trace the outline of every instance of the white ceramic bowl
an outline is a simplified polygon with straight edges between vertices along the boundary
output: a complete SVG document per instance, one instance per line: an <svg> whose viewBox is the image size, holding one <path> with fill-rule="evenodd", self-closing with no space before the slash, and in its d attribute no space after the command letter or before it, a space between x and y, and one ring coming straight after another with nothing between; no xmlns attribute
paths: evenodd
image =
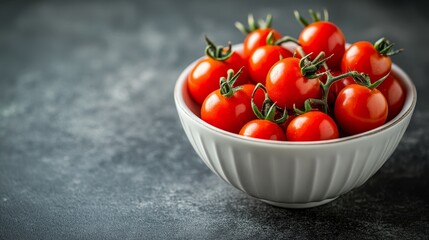
<svg viewBox="0 0 429 240"><path fill-rule="evenodd" d="M291 208L305 208L318 206L329 202L366 182L373 174L377 172L394 151L407 128L416 104L417 94L414 84L405 72L394 63L392 70L402 83L406 93L406 99L402 110L396 117L382 126L367 132L333 140L310 142L285 142L254 139L227 132L210 125L199 118L199 106L191 99L187 89L187 76L192 67L197 62L193 62L183 71L177 80L174 92L175 103L182 126L191 144L201 159L211 170L228 183L251 196L276 206ZM241 45L234 47L240 50Z"/></svg>

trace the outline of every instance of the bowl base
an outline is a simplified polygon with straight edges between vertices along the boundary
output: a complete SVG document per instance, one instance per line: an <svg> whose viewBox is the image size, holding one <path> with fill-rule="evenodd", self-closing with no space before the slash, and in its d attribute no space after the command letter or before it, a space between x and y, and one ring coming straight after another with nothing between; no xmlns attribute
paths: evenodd
<svg viewBox="0 0 429 240"><path fill-rule="evenodd" d="M295 209L304 208L310 208L320 206L328 203L336 199L337 197L333 198L327 199L320 201L316 202L300 203L291 203L277 202L261 199L260 200L268 204L279 207L286 208L297 208Z"/></svg>

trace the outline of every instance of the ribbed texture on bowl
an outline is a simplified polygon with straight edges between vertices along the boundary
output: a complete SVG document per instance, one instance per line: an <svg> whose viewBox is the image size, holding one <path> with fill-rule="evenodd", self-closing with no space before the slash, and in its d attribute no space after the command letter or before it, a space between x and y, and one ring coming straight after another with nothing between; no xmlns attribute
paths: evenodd
<svg viewBox="0 0 429 240"><path fill-rule="evenodd" d="M187 91L186 80L187 75L193 64L183 71L176 84L175 93L175 101L179 117L186 135L196 152L205 164L215 173L227 182L251 196L275 205L286 207L313 207L327 202L365 183L371 176L377 172L394 151L401 139L410 121L416 102L416 90L408 76L397 66L393 64L393 71L402 82L407 95L403 110L392 120L383 126L365 133L335 140L306 143L281 142L257 140L222 131L206 123L199 118L199 108L191 99Z"/></svg>
<svg viewBox="0 0 429 240"><path fill-rule="evenodd" d="M377 171L390 156L398 144L408 124L410 117L402 121L380 134L373 134L368 136L330 144L312 145L281 145L253 144L249 141L223 135L209 130L201 125L191 125L192 121L188 115L179 112L183 127L192 145L202 160L209 168L223 179L239 189L254 197L265 200L282 203L301 203L316 202L337 197L362 184Z"/></svg>

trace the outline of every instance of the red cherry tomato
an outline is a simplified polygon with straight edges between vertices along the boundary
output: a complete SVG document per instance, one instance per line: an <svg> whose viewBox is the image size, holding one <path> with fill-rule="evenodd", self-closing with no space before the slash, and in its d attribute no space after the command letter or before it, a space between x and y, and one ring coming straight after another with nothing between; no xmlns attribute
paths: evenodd
<svg viewBox="0 0 429 240"><path fill-rule="evenodd" d="M286 140L285 134L282 128L277 124L269 120L256 119L249 122L243 126L239 133L241 135L255 138L271 140L277 140L282 141Z"/></svg>
<svg viewBox="0 0 429 240"><path fill-rule="evenodd" d="M334 139L339 137L339 133L338 128L334 120L328 115L320 111L310 111L295 117L289 124L286 130L286 137L288 141L313 141Z"/></svg>
<svg viewBox="0 0 429 240"><path fill-rule="evenodd" d="M321 98L321 88L319 79L309 79L302 75L300 65L299 67L300 59L296 58L284 58L273 65L268 74L266 80L266 87L268 94L272 101L277 103L278 106L287 108L288 109L293 109L294 105L298 108L302 108L306 99L311 98Z"/></svg>
<svg viewBox="0 0 429 240"><path fill-rule="evenodd" d="M378 89L373 89L357 84L352 84L345 87L338 95L336 100L334 109L335 117L339 126L348 134L358 134L378 127L384 124L387 118L388 112L388 105L386 100L382 93Z"/></svg>
<svg viewBox="0 0 429 240"><path fill-rule="evenodd" d="M243 42L243 58L247 61L251 55L258 47L267 45L267 39L268 35L272 32L273 36L273 40L275 41L281 38L281 34L275 29L271 27L272 23L272 15L268 14L265 20L260 19L256 21L251 13L248 17L248 27L244 26L241 22L236 22L235 26L246 36Z"/></svg>
<svg viewBox="0 0 429 240"><path fill-rule="evenodd" d="M331 56L327 61L327 65L328 65L330 69L340 69L341 65L341 60L345 51L345 38L340 28L335 25L334 23L326 21L317 21L306 26L301 32L299 36L298 41L302 48L305 54L310 54L311 52L313 57L317 56L320 52L324 52L326 57Z"/></svg>
<svg viewBox="0 0 429 240"><path fill-rule="evenodd" d="M380 54L375 48L373 44L367 41L362 41L352 44L346 51L342 59L341 67L342 71L350 71L352 70L368 74L372 83L387 75L391 70L391 66L392 64L390 56Z"/></svg>
<svg viewBox="0 0 429 240"><path fill-rule="evenodd" d="M224 76L228 69L232 69L237 72L241 67L245 66L245 62L237 52L233 52L230 58L223 61L217 60L207 56L200 60L196 64L190 72L187 80L189 93L197 104L202 104L204 100L210 93L219 88L219 79ZM236 85L241 85L250 82L250 78L246 69L243 69L242 73L236 81Z"/></svg>
<svg viewBox="0 0 429 240"><path fill-rule="evenodd" d="M201 109L201 118L206 122L218 128L234 133L238 133L244 124L256 118L251 106L251 96L254 89L255 85L251 84L245 84L230 97L226 97L222 95L220 89L216 90L209 95L207 97L203 103ZM259 94L258 100L260 105L262 103L264 96Z"/></svg>
<svg viewBox="0 0 429 240"><path fill-rule="evenodd" d="M266 77L271 67L282 58L292 57L294 55L290 51L286 49L281 46L273 45L266 45L258 48L251 55L248 62L248 69L250 76L254 83L260 83L265 84Z"/></svg>
<svg viewBox="0 0 429 240"><path fill-rule="evenodd" d="M388 104L388 112L387 121L391 120L392 119L401 111L404 104L405 98L405 92L399 81L391 74L376 88L385 96Z"/></svg>
<svg viewBox="0 0 429 240"><path fill-rule="evenodd" d="M262 29L257 29L249 33L246 37L243 42L243 58L245 59L249 59L255 50L261 46L263 46L267 45L267 36L271 33L269 32L273 32L273 41L277 40L281 38L281 34L275 29L271 28L260 28Z"/></svg>

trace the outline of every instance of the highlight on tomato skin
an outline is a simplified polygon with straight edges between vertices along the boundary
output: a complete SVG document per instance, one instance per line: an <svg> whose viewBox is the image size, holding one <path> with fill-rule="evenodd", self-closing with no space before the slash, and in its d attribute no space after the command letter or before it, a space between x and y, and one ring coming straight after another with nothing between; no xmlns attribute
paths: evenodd
<svg viewBox="0 0 429 240"><path fill-rule="evenodd" d="M260 83L265 84L266 78L267 75L272 66L282 58L293 57L293 53L281 46L273 45L266 45L258 48L251 55L248 61L248 66L249 74L251 79L255 84Z"/></svg>
<svg viewBox="0 0 429 240"><path fill-rule="evenodd" d="M222 61L215 60L209 57L205 57L198 62L196 64L189 73L187 82L188 84L188 90L191 96L195 102L201 105L206 97L213 91L219 88L219 79L224 76L228 69L232 69L237 72L244 64L241 58L237 52L233 52L231 56L228 60ZM239 85L243 84L250 83L250 78L248 77L247 70L244 70L244 72L238 79L236 84Z"/></svg>
<svg viewBox="0 0 429 240"><path fill-rule="evenodd" d="M277 124L271 121L262 119L255 119L245 124L242 128L239 133L240 135L254 138L270 140L285 141L286 139L285 134L282 128Z"/></svg>
<svg viewBox="0 0 429 240"><path fill-rule="evenodd" d="M268 93L272 100L280 106L284 106L288 109L293 109L294 107L301 108L303 107L306 100L310 98L320 98L322 94L319 79L309 79L301 74L300 59L291 57L292 58L285 58L279 61L271 67L266 79L266 86Z"/></svg>
<svg viewBox="0 0 429 240"><path fill-rule="evenodd" d="M383 125L386 121L388 114L388 104L386 99L380 91L375 88L373 89L357 84L351 84L342 89L336 99L334 111L336 120L340 128L350 135L362 133L376 128Z"/></svg>
<svg viewBox="0 0 429 240"><path fill-rule="evenodd" d="M354 70L359 72L363 72L369 75L371 82L373 83L386 76L391 72L392 65L392 61L391 56L395 55L401 52L403 49L394 50L394 44L389 42L390 41L383 37L376 41L374 44L368 41L359 41L351 44L347 49L343 56L341 63L341 69L344 71L349 71Z"/></svg>
<svg viewBox="0 0 429 240"><path fill-rule="evenodd" d="M249 61L248 60L256 49L262 46L267 45L267 38L271 33L273 36L273 40L276 41L282 37L281 33L276 29L272 27L272 23L273 19L271 14L266 15L266 20L260 19L256 22L252 14L248 14L248 25L247 27L239 21L235 23L236 28L245 35L243 42L243 49L242 56L245 61Z"/></svg>
<svg viewBox="0 0 429 240"><path fill-rule="evenodd" d="M271 28L267 28L265 29L258 29L248 34L244 41L243 42L243 55L242 55L245 60L249 59L256 49L262 46L263 46L267 45L266 40L267 36L272 32L275 40L279 39L283 36L275 29Z"/></svg>
<svg viewBox="0 0 429 240"><path fill-rule="evenodd" d="M238 86L234 85L242 72L243 68L240 68L236 74L232 68L227 71L227 77L221 77L219 83L219 88L208 95L202 104L201 109L201 119L210 124L216 127L232 133L238 133L243 125L249 121L256 118L253 112L252 105L252 99L255 85L251 84L246 84ZM257 96L255 92L255 98L257 97L258 104L262 104L263 99L261 93Z"/></svg>
<svg viewBox="0 0 429 240"><path fill-rule="evenodd" d="M391 70L392 63L389 56L385 56L377 52L372 43L365 41L359 41L349 46L343 56L341 64L341 70L346 71L355 70L359 72L364 72L368 74L372 83L388 74Z"/></svg>
<svg viewBox="0 0 429 240"><path fill-rule="evenodd" d="M327 56L331 56L327 61L327 65L332 69L336 69L336 70L341 68L341 61L345 51L345 45L346 41L343 33L339 27L334 24L330 22L324 21L319 21L311 24L304 28L301 32L299 36L298 41L301 46L305 54L312 53L315 55L319 54L320 52L324 52Z"/></svg>
<svg viewBox="0 0 429 240"><path fill-rule="evenodd" d="M230 42L228 49L220 45L215 45L207 36L206 39L207 45L205 50L206 56L199 60L193 67L188 75L187 82L188 90L193 100L200 105L201 105L206 97L213 91L219 88L219 79L225 75L230 68L236 72L241 68L246 65L246 63L238 52L233 50ZM237 81L236 85L250 83L250 78L247 69L242 69L241 73Z"/></svg>
<svg viewBox="0 0 429 240"><path fill-rule="evenodd" d="M301 16L298 11L294 11L296 20L303 26L298 38L298 42L304 54L308 54L312 53L315 56L322 52L331 57L326 62L329 68L333 70L339 70L341 67L341 60L346 48L346 40L341 28L329 20L328 11L325 9L323 13L323 19L321 18L321 14L309 9L309 13L311 16L313 21L311 23ZM300 54L299 50L297 53Z"/></svg>
<svg viewBox="0 0 429 240"><path fill-rule="evenodd" d="M329 115L321 111L313 110L297 116L291 121L287 127L286 132L286 139L289 141L315 141L335 139L339 137L339 131L337 125L333 119Z"/></svg>

